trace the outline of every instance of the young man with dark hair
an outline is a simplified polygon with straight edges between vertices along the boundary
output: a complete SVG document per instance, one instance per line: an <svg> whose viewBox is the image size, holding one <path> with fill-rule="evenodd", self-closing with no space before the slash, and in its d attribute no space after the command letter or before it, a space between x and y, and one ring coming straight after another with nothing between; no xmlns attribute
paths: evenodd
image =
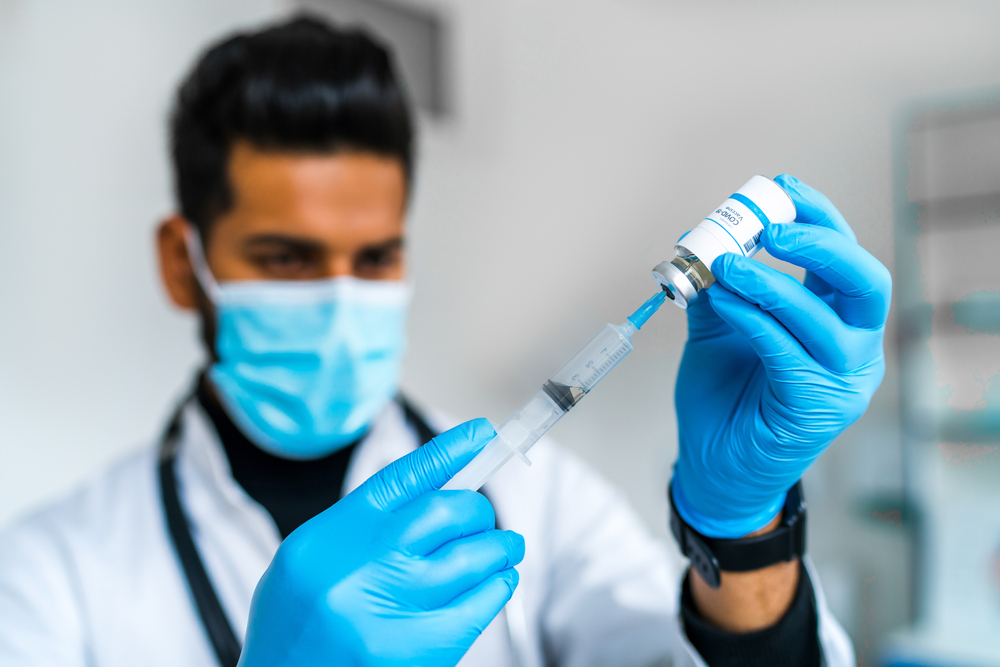
<svg viewBox="0 0 1000 667"><path fill-rule="evenodd" d="M764 236L770 253L810 269L805 285L742 257L725 256L712 266L718 284L689 309L690 338L683 362L685 396L679 396L681 452L671 487L672 526L693 566L686 573L645 530L617 492L569 454L544 440L533 451L534 468L505 467L480 493L437 490L493 437L485 419L456 426L423 416L397 394L407 302L404 220L414 167L412 118L388 51L363 32L337 29L313 18L298 18L257 32L237 34L209 49L180 87L170 128L178 211L161 224L157 238L162 279L173 304L199 314L208 362L157 444L117 465L77 493L14 526L0 537L0 663L7 665L423 665L697 665L852 664L850 643L825 606L815 574L803 559L804 512L797 480L821 451L862 413L882 377L882 331L888 307L889 274L857 244L848 225L825 197L790 176L777 179L796 203L800 224Z"/></svg>

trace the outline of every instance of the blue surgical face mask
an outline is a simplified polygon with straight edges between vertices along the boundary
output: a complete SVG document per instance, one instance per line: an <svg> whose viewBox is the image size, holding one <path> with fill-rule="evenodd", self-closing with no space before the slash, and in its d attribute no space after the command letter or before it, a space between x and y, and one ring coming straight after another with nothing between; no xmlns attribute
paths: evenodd
<svg viewBox="0 0 1000 667"><path fill-rule="evenodd" d="M208 375L223 406L243 432L260 447L278 456L301 459L320 458L357 440L396 395L405 343L405 319L412 289L406 282L361 280L349 277L310 281L244 281L216 283L208 268L196 233L188 234L188 250L199 282L214 306L217 323L216 351L218 358Z"/></svg>

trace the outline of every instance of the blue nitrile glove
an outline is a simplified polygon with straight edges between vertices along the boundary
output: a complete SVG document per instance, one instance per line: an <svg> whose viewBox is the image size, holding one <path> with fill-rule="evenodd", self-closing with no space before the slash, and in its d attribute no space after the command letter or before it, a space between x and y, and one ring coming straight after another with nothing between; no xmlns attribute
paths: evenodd
<svg viewBox="0 0 1000 667"><path fill-rule="evenodd" d="M787 491L827 446L865 411L884 374L883 331L890 303L891 277L885 266L861 247L843 217L824 195L786 174L774 179L791 195L797 210L797 224L769 224L762 239L770 255L807 269L804 284L755 260L729 253L716 259L711 270L717 281L688 310L689 337L678 373L675 398L679 424L679 455L672 482L675 505L682 517L698 531L710 537L736 538L762 528L781 511Z"/></svg>
<svg viewBox="0 0 1000 667"><path fill-rule="evenodd" d="M311 665L380 666L399 665L433 667L455 665L509 599L519 579L513 567L524 558L524 540L518 533L495 530L495 516L489 501L474 491L437 491L496 434L487 420L478 418L450 430L383 469L335 505L296 529L282 544L254 592L241 667Z"/></svg>

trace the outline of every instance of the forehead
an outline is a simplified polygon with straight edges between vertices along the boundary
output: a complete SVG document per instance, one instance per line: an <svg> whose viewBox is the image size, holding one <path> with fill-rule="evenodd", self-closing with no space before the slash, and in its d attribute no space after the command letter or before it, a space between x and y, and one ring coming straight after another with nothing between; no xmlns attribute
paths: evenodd
<svg viewBox="0 0 1000 667"><path fill-rule="evenodd" d="M405 213L407 191L404 167L399 159L363 152L340 151L329 153L314 153L261 150L245 142L238 142L231 151L228 172L233 197L231 209L218 220L218 227L238 226L248 233L267 231L327 236L370 232L377 235L401 227Z"/></svg>

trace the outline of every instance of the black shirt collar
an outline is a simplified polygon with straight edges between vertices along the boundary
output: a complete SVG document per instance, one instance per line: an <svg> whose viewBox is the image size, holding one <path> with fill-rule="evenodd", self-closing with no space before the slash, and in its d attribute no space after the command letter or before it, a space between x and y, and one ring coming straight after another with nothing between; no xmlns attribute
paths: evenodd
<svg viewBox="0 0 1000 667"><path fill-rule="evenodd" d="M248 494L271 514L284 538L300 525L338 501L341 496L347 468L358 443L353 443L319 459L305 460L286 459L266 452L251 441L236 425L216 398L208 379L202 374L195 397L214 425L229 462L233 477Z"/></svg>

